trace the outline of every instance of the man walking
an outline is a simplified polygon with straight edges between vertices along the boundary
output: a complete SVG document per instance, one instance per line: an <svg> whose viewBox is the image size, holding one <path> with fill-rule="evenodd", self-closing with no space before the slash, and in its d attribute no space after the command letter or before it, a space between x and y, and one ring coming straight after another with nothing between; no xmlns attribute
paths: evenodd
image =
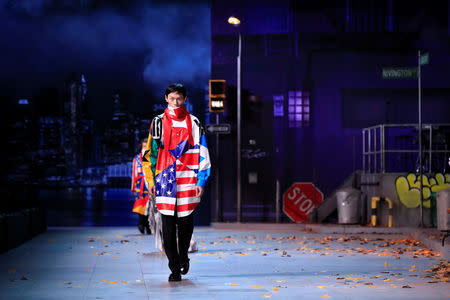
<svg viewBox="0 0 450 300"><path fill-rule="evenodd" d="M151 125L146 149L143 158L143 165L145 176L149 189L149 194L155 197L156 206L162 217L163 242L171 273L168 281L181 281L181 274L186 274L189 269L188 251L193 231L193 212L203 194L205 184L210 175L210 160L204 132L197 118L189 113L184 106L186 99L186 88L180 84L170 84L165 91L165 99L168 105L164 113L154 118Z"/></svg>

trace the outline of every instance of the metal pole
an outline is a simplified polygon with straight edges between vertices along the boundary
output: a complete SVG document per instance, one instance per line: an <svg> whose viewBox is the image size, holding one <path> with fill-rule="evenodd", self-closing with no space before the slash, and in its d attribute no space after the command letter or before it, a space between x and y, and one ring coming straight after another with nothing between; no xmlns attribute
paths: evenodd
<svg viewBox="0 0 450 300"><path fill-rule="evenodd" d="M377 161L378 155L378 150L377 135L377 131L378 127L375 127L374 130L374 172L377 173L378 173L378 159ZM380 137L381 135L381 126L379 130L380 132Z"/></svg>
<svg viewBox="0 0 450 300"><path fill-rule="evenodd" d="M418 107L419 129L419 170L420 192L420 226L423 227L423 182L422 178L423 174L422 159L422 115L421 92L421 77L420 54L420 49L418 52Z"/></svg>
<svg viewBox="0 0 450 300"><path fill-rule="evenodd" d="M216 133L216 160L215 158L216 166L215 170L216 174L216 187L215 191L216 195L216 203L215 218L216 222L220 222L221 220L220 215L220 211L219 207L220 205L220 201L219 196L220 198L219 189L219 175L220 177L219 168L219 148L220 150L219 143L219 133ZM216 124L219 124L219 115L220 114L216 113Z"/></svg>
<svg viewBox="0 0 450 300"><path fill-rule="evenodd" d="M432 124L429 124L429 160L428 173L430 174L432 171L432 144L433 146L432 137Z"/></svg>
<svg viewBox="0 0 450 300"><path fill-rule="evenodd" d="M280 183L278 179L276 181L276 223L279 223L280 221Z"/></svg>
<svg viewBox="0 0 450 300"><path fill-rule="evenodd" d="M367 130L363 129L362 143L363 147L362 151L363 153L363 173L366 173L366 152L365 141L366 131Z"/></svg>
<svg viewBox="0 0 450 300"><path fill-rule="evenodd" d="M369 129L368 146L368 167L369 173L372 173L371 164L372 149L371 145L372 133L372 129Z"/></svg>
<svg viewBox="0 0 450 300"><path fill-rule="evenodd" d="M241 208L242 205L241 200L241 43L242 45L241 38L241 34L239 30L238 56L237 59L237 222L241 222L242 213Z"/></svg>
<svg viewBox="0 0 450 300"><path fill-rule="evenodd" d="M385 173L386 171L386 169L385 164L386 166L385 157L385 152L386 148L385 141L385 126L383 125L381 125L381 155L382 173Z"/></svg>

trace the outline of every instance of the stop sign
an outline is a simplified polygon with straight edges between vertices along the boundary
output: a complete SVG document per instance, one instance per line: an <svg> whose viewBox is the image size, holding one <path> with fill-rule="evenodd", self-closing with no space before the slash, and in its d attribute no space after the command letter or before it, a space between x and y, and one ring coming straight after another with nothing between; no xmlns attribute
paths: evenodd
<svg viewBox="0 0 450 300"><path fill-rule="evenodd" d="M295 183L289 187L283 195L283 210L286 215L293 221L297 223L304 222L308 220L308 215L317 207L322 203L323 199L323 195L321 191L315 187L313 183Z"/></svg>

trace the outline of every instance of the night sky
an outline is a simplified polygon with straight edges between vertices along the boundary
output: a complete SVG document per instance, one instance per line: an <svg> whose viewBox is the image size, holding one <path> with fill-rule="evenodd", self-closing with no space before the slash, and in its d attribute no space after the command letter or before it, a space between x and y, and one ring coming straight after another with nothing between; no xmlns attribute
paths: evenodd
<svg viewBox="0 0 450 300"><path fill-rule="evenodd" d="M58 89L59 98L63 97L64 83L73 72L85 74L88 83L89 103L89 112L92 118L99 120L109 119L111 114L112 93L118 90L131 112L151 113L153 104L161 100L166 86L173 82L182 82L189 87L202 88L206 86L210 75L210 7L207 1L197 1L186 4L162 1L64 1L64 6L58 1L41 1L2 1L0 13L0 85L2 101L15 102L21 98L36 99L43 88Z"/></svg>

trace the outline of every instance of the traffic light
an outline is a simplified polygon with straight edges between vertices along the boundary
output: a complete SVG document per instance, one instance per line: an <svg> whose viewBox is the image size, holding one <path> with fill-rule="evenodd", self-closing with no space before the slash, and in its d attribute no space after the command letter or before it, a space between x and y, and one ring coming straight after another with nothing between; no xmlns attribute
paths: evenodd
<svg viewBox="0 0 450 300"><path fill-rule="evenodd" d="M226 81L224 80L209 80L209 111L214 113L223 112L225 111L226 87Z"/></svg>

